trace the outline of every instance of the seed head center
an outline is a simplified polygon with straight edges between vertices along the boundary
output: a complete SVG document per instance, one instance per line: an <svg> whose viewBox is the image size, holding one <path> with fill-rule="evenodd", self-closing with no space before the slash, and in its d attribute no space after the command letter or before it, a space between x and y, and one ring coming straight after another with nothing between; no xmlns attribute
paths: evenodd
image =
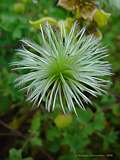
<svg viewBox="0 0 120 160"><path fill-rule="evenodd" d="M63 76L70 76L72 74L72 70L71 67L72 69L71 65L72 65L71 61L69 57L68 57L63 56L59 57L53 60L52 61L49 67L50 71L50 74L56 76L54 77L59 77L61 73Z"/></svg>

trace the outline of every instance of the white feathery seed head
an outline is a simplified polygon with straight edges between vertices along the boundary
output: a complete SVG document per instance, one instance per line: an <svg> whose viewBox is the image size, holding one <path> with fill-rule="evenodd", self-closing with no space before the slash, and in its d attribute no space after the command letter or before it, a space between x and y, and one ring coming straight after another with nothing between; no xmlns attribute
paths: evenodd
<svg viewBox="0 0 120 160"><path fill-rule="evenodd" d="M41 101L45 101L45 108L49 111L53 111L56 106L60 106L64 113L72 111L72 110L77 114L76 110L76 106L85 110L84 103L91 103L91 101L88 97L88 95L96 96L100 95L105 92L104 90L108 82L104 77L111 74L110 72L111 68L108 62L103 59L107 56L107 52L106 48L101 46L100 40L96 38L92 35L85 35L85 28L81 29L78 33L78 27L75 22L69 33L66 30L64 24L61 25L60 30L56 32L49 24L41 28L41 32L42 44L37 44L32 42L28 40L22 40L23 45L22 48L17 50L17 54L19 55L20 59L12 63L15 70L24 70L25 72L16 79L17 86L20 86L27 91L28 100L34 103L34 105L40 107Z"/></svg>

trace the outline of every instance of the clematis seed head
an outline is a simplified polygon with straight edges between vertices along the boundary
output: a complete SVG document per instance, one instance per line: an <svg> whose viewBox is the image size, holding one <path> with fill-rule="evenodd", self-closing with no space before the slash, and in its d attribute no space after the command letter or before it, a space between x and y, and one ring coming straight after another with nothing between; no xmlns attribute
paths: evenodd
<svg viewBox="0 0 120 160"><path fill-rule="evenodd" d="M74 111L77 115L76 107L81 107L79 108L85 109L85 103L92 103L88 95L97 96L103 94L107 85L108 81L104 78L111 74L111 67L109 63L104 59L107 55L107 49L104 47L102 47L100 40L92 35L85 35L85 27L78 31L78 26L75 22L69 33L66 30L64 24L61 25L60 30L56 32L52 27L48 24L41 28L41 36L42 42L41 44L37 44L33 42L26 39L22 40L23 45L22 48L17 50L17 55L19 55L20 59L11 63L15 70L23 70L23 74L18 77L15 82L17 86L21 86L21 88L27 90L27 100L32 101L34 105L40 107L41 101L45 101L45 108L49 111L53 111L58 104L62 109L64 113Z"/></svg>

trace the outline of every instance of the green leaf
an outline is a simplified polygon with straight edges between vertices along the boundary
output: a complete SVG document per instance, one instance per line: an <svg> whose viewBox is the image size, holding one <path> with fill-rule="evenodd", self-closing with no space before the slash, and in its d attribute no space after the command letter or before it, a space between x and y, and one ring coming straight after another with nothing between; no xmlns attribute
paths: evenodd
<svg viewBox="0 0 120 160"><path fill-rule="evenodd" d="M48 129L47 134L47 139L51 141L52 141L56 138L60 136L60 132L57 128L53 127L55 128Z"/></svg>
<svg viewBox="0 0 120 160"><path fill-rule="evenodd" d="M11 150L10 148L9 155L9 160L22 160L22 150L20 149L18 150L14 148L12 148Z"/></svg>
<svg viewBox="0 0 120 160"><path fill-rule="evenodd" d="M40 136L40 127L41 119L41 115L39 111L37 111L34 116L32 120L31 125L29 132L30 132L32 136L30 140L32 146L41 146L42 144L42 142Z"/></svg>
<svg viewBox="0 0 120 160"><path fill-rule="evenodd" d="M41 146L42 144L42 142L40 138L39 137L35 137L31 139L31 142L32 146Z"/></svg>
<svg viewBox="0 0 120 160"><path fill-rule="evenodd" d="M84 151L85 148L88 143L89 145L90 140L88 138L84 137L85 136L81 134L79 130L78 131L76 134L73 130L72 132L74 132L72 134L66 133L64 135L64 139L62 139L62 144L65 144L69 146L72 153L73 152L78 152L82 151L80 152Z"/></svg>
<svg viewBox="0 0 120 160"><path fill-rule="evenodd" d="M40 132L40 125L41 119L41 115L40 111L37 111L32 119L31 126L29 131L33 133L36 133L38 135Z"/></svg>
<svg viewBox="0 0 120 160"><path fill-rule="evenodd" d="M91 119L93 115L93 113L89 110L85 111L81 110L79 110L79 118L78 118L81 123L88 123Z"/></svg>
<svg viewBox="0 0 120 160"><path fill-rule="evenodd" d="M105 125L105 117L103 112L101 111L99 111L95 113L95 118L94 119L93 126L95 130L99 130L99 131L103 129L104 129Z"/></svg>
<svg viewBox="0 0 120 160"><path fill-rule="evenodd" d="M16 28L13 33L13 39L17 39L16 38L20 39L22 35L22 33L20 29L21 28Z"/></svg>
<svg viewBox="0 0 120 160"><path fill-rule="evenodd" d="M85 126L82 130L81 132L83 133L84 137L88 137L90 135L94 132L94 129L91 123L89 123L86 125Z"/></svg>
<svg viewBox="0 0 120 160"><path fill-rule="evenodd" d="M9 160L33 160L33 158L31 157L22 158L22 149L18 149L12 148L11 150L10 148L9 155Z"/></svg>
<svg viewBox="0 0 120 160"><path fill-rule="evenodd" d="M101 98L100 104L103 106L107 105L106 104L110 106L111 105L114 103L115 103L116 100L114 96L110 95L103 95Z"/></svg>

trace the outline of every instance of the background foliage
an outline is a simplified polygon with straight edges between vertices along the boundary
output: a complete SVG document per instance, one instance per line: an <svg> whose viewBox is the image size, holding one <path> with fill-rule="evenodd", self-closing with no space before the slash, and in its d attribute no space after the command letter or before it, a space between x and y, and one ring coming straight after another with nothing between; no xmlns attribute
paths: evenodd
<svg viewBox="0 0 120 160"><path fill-rule="evenodd" d="M102 1L102 6L106 8L105 16L99 13L93 21L84 18L84 14L79 12L73 14L69 11L57 6L57 1L51 0L12 0L1 0L0 3L0 158L11 160L31 160L33 159L52 160L56 159L61 160L68 160L91 159L91 157L84 157L84 155L104 155L100 157L94 157L94 159L109 159L107 158L118 159L120 156L119 152L120 148L119 140L120 142L120 64L120 29L119 31L120 23L120 15L115 13L113 9L107 26L107 17L106 15L110 8ZM13 82L17 74L8 66L15 56L15 49L20 46L19 39L26 37L38 41L39 37L39 32L38 27L41 22L41 18L50 16L54 18L54 21L59 21L62 19L67 20L64 18L72 17L72 19L77 18L79 22L88 26L88 31L95 33L101 37L103 34L102 38L103 44L107 45L109 49L109 60L112 65L113 74L110 79L112 83L108 90L108 94L93 100L93 106L89 106L90 109L85 112L79 109L78 111L79 117L78 119L72 114L65 116L61 114L57 111L53 113L46 113L43 106L39 109L31 109L31 104L25 101L25 94L22 93L15 88ZM70 19L64 22L69 26L71 21ZM84 13L87 13L86 9ZM91 29L94 28L94 31Z"/></svg>

